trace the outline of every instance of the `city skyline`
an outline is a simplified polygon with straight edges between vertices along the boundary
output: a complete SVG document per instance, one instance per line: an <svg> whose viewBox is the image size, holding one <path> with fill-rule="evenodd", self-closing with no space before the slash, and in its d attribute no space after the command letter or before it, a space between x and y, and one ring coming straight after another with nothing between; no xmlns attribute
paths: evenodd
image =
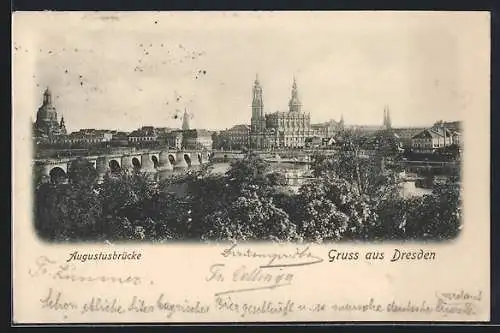
<svg viewBox="0 0 500 333"><path fill-rule="evenodd" d="M194 129L188 124L192 116L188 113L185 107L183 116L179 116L178 118L182 124L181 126L160 126L152 124L141 124L137 127L130 130L124 130L120 128L110 128L96 127L76 128L70 131L74 133L90 129L100 131L108 131L106 130L121 132L129 132L148 127L157 128L169 128L173 130L182 130L185 125L185 120L186 114L188 115L187 126L185 129ZM347 128L361 128L365 127L367 128L386 127L386 121L391 122L390 110L386 104L383 110L384 111L382 124L342 124ZM230 127L220 128L205 128L206 130L213 131L222 131L230 129L234 127L245 125L250 128L252 124L248 123L234 124L230 125ZM311 123L311 125L316 125L325 124L334 121L338 124L343 122L343 115L341 115L340 119L329 119L322 122ZM457 122L451 119L447 121L440 119L433 122L434 123L425 124L424 127L432 126L439 122ZM59 113L58 118L62 125L64 122L64 115L60 114ZM421 127L423 126L399 126L398 128L414 128ZM50 87L46 87L43 93L44 97L47 91L51 92ZM35 122L32 117L31 121L34 125ZM42 101L40 108L44 105ZM51 105L55 107L52 103ZM389 111L389 113L385 112Z"/></svg>
<svg viewBox="0 0 500 333"><path fill-rule="evenodd" d="M181 127L184 108L192 112L191 127L219 130L250 122L252 85L257 72L263 88L264 112L286 111L293 79L295 75L304 111L311 113L311 123L322 123L332 119L338 121L342 114L347 125L382 125L384 106L389 105L393 127L428 126L438 120L451 121L462 120L462 114L469 111L476 97L473 93L474 83L467 79L478 65L486 65L474 50L471 29L476 21L459 14L442 16L438 13L375 13L369 15L361 13L209 13L189 13L173 16L168 13L143 14L137 13L104 14L92 13L57 14L49 13L33 22L30 29L17 32L14 37L14 61L25 65L23 78L16 78L26 91L23 99L14 99L14 107L28 112L34 119L44 89L50 85L54 95L54 103L59 116L64 116L69 133L84 128L105 128L130 131L142 126ZM29 14L18 15L14 22L29 18ZM68 23L63 34L60 28L64 22ZM186 19L191 20L188 28L184 24Z"/></svg>

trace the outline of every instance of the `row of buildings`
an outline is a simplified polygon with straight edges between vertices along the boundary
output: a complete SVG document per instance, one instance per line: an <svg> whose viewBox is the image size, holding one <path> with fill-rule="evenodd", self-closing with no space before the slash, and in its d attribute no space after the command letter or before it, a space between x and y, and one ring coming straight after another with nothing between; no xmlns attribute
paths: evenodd
<svg viewBox="0 0 500 333"><path fill-rule="evenodd" d="M254 82L252 94L252 106L251 125L249 129L248 140L250 147L255 149L278 148L294 148L332 146L342 141L346 128L342 115L339 122L332 120L326 123L310 124L310 114L303 111L295 77L293 81L290 98L287 111L278 111L268 114L264 114L263 90L257 75ZM447 147L454 146L460 149L462 145L460 122L446 122L440 121L427 128L393 128L392 125L389 107L385 105L382 125L373 128L359 127L349 127L350 130L356 130L369 141L390 141L395 143L400 150L405 150L424 154L433 153Z"/></svg>
<svg viewBox="0 0 500 333"><path fill-rule="evenodd" d="M171 149L193 149L212 150L212 133L202 129L190 129L186 130L163 128L156 128L152 126L144 126L129 133L114 130L92 129L84 129L65 135L59 135L54 137L50 140L50 144L55 145L69 145L73 147L93 145L100 144L104 146L115 147L134 147L143 148L150 147L167 146Z"/></svg>
<svg viewBox="0 0 500 333"><path fill-rule="evenodd" d="M278 111L271 113L265 115L264 111L263 90L257 75L253 84L252 96L252 113L250 121L250 125L245 124L237 125L229 129L219 132L215 141L214 139L214 148L219 149L237 149L243 147L254 149L306 148L313 138L321 139L330 138L342 131L344 128L344 121L342 116L340 121L331 120L327 122L318 124L311 124L310 117L310 113L303 112L295 77L293 81L291 93L291 97L288 103L289 107L287 111Z"/></svg>
<svg viewBox="0 0 500 333"><path fill-rule="evenodd" d="M40 143L67 145L73 146L103 144L111 146L134 146L138 147L157 146L167 146L173 149L222 149L227 150L247 148L255 149L308 148L330 147L342 141L344 131L348 129L360 132L369 141L377 141L381 135L390 135L402 149L410 150L416 153L431 153L441 148L453 145L462 146L460 122L438 122L428 128L392 128L389 107L384 107L383 125L374 127L346 126L342 115L339 121L332 120L317 124L310 124L310 114L303 111L295 78L294 77L287 111L278 111L268 114L264 114L263 90L257 76L252 91L252 112L250 124L240 124L228 129L216 132L202 129L190 129L189 116L186 109L183 118L182 129L147 126L142 127L129 133L115 130L83 129L68 134L63 117L59 120L56 109L53 104L51 91L47 88L43 94L42 104L38 110L36 120L33 126L35 140Z"/></svg>
<svg viewBox="0 0 500 333"><path fill-rule="evenodd" d="M43 94L42 105L39 107L36 120L33 125L34 140L38 143L51 145L74 146L83 146L100 144L108 146L134 146L138 147L157 146L167 146L174 149L212 149L212 132L201 129L189 129L189 118L186 109L183 119L182 129L147 126L142 127L129 133L115 130L95 129L82 129L68 134L65 125L63 116L59 122L56 109L53 104L51 91L48 87Z"/></svg>
<svg viewBox="0 0 500 333"><path fill-rule="evenodd" d="M293 79L290 98L287 111L278 111L267 114L264 111L263 89L257 75L252 90L252 109L250 125L242 124L220 132L214 138L214 149L238 149L242 147L248 147L252 149L295 148L309 148L330 147L342 141L344 131L348 129L358 132L365 138L364 142L375 142L380 141L382 136L391 136L401 149L408 150L418 153L431 153L441 148L453 145L461 146L461 131L459 122L439 122L428 128L392 128L389 106L384 107L382 126L346 126L342 115L339 121L331 120L327 122L316 124L310 124L310 114L303 111L296 80Z"/></svg>

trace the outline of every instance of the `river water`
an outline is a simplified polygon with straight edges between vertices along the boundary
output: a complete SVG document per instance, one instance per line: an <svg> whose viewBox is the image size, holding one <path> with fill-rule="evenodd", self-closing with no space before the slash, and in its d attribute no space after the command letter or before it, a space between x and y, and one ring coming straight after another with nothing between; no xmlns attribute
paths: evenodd
<svg viewBox="0 0 500 333"><path fill-rule="evenodd" d="M311 174L310 173L309 165L305 164L296 164L283 162L285 163L271 163L271 170L281 172L283 173L288 181L288 186L292 191L297 192L301 185L310 178ZM405 182L400 184L400 192L401 196L407 198L413 196L420 196L433 193L431 189L426 189L415 186L415 182ZM214 174L221 175L227 172L230 168L230 162L216 162L209 165L210 172ZM187 169L179 169L172 171L159 172L159 179L171 177L174 175L178 175L191 171L199 170L200 166L194 166ZM178 192L183 192L180 188L175 191Z"/></svg>

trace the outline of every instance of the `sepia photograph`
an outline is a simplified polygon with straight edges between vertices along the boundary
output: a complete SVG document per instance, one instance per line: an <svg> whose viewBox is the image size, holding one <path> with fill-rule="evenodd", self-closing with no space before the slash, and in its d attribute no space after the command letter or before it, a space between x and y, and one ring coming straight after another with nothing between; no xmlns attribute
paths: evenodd
<svg viewBox="0 0 500 333"><path fill-rule="evenodd" d="M384 14L369 22L366 14L356 18L370 23L360 30L354 20L337 19L325 26L327 15L317 14L318 22L296 20L297 14L288 14L295 23L283 28L276 19L280 14L226 13L213 25L171 23L170 16L153 15L132 27L129 14L82 14L80 20L61 30L57 12L40 26L36 42L14 40L13 51L16 62L27 56L34 57L27 92L32 131L33 227L40 239L49 242L146 242L161 243L179 241L213 242L254 241L326 243L344 241L448 241L459 237L462 226L461 168L464 142L462 110L468 99L457 77L457 41L445 30L439 30L439 22L419 13L408 17ZM177 14L189 20L190 13Z"/></svg>
<svg viewBox="0 0 500 333"><path fill-rule="evenodd" d="M13 323L21 325L93 323L136 324L335 322L474 322L490 320L490 14L486 12L381 11L113 12L45 12L14 12L12 24L12 164L13 168L12 267Z"/></svg>

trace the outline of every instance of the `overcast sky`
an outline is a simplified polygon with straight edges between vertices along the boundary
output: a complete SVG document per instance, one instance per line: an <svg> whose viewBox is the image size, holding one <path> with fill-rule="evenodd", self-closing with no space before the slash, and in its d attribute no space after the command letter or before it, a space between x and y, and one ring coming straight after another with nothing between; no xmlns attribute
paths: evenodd
<svg viewBox="0 0 500 333"><path fill-rule="evenodd" d="M192 128L222 129L243 123L250 124L252 84L258 72L263 89L265 113L287 109L293 77L295 74L304 111L311 113L312 123L341 118L342 113L347 124L382 124L384 105L389 105L394 126L419 126L431 124L438 120L461 120L465 112L472 112L479 80L489 73L489 18L483 13L308 12L186 13L52 13L19 13L14 15L14 109L35 119L44 88L50 85L58 113L64 116L68 130L73 131L82 128L103 128L130 130L146 125L173 127L181 127L180 117L185 107L192 115Z"/></svg>

